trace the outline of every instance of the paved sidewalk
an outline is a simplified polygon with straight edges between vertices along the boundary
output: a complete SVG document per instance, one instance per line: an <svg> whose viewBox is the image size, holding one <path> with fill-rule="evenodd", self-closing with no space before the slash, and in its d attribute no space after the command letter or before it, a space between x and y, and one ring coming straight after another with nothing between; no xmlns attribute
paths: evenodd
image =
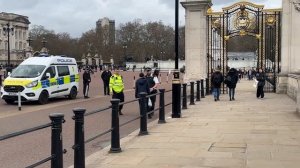
<svg viewBox="0 0 300 168"><path fill-rule="evenodd" d="M179 119L168 118L166 124L150 123L149 135L145 136L137 136L138 132L137 130L122 140L121 147L123 152L115 154L108 154L109 147L88 157L86 161L86 167L91 168L197 168L266 168L300 168L300 120L295 111L296 107L295 102L285 95L280 95L266 92L265 99L257 99L255 95L255 89L250 81L242 81L238 86L237 90L236 101L229 101L228 95L222 95L219 102L214 102L212 96L208 96L193 106L188 106L188 110L182 111L183 117Z"/></svg>

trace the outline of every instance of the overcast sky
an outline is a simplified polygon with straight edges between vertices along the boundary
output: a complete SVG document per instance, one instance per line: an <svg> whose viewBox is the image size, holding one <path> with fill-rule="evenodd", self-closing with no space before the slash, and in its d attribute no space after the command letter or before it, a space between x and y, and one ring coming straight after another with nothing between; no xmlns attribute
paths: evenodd
<svg viewBox="0 0 300 168"><path fill-rule="evenodd" d="M41 25L48 29L53 30L57 33L62 32L66 32L70 33L72 37L80 37L82 33L94 28L97 20L101 18L106 17L116 21L116 27L121 23L125 23L129 21L133 21L135 19L142 19L143 22L156 21L161 21L165 24L174 26L174 12L175 0L0 0L0 12L14 13L28 16L31 23L31 25ZM281 7L281 0L252 0L252 2L259 4L264 4L266 8L277 8ZM231 5L233 3L241 0L212 0L214 11L219 11L223 7ZM184 9L180 6L180 25L184 25Z"/></svg>

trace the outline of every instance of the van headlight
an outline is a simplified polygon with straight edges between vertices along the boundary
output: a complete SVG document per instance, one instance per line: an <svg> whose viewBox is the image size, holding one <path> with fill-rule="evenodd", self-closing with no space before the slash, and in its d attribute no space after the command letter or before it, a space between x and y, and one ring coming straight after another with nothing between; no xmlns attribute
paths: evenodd
<svg viewBox="0 0 300 168"><path fill-rule="evenodd" d="M37 86L38 82L39 81L34 81L26 85L27 88L31 88Z"/></svg>

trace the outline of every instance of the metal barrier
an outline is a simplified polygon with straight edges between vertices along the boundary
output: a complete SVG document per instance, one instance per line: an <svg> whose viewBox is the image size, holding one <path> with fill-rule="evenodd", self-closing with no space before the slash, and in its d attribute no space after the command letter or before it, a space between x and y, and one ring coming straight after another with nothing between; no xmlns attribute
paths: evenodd
<svg viewBox="0 0 300 168"><path fill-rule="evenodd" d="M85 113L86 109L78 108L73 110L74 114L75 126L75 143L73 147L74 151L74 168L85 168L85 144L94 140L106 134L111 133L111 144L110 153L117 153L121 152L120 139L120 135L119 131L120 127L128 124L136 120L140 119L140 130L139 135L148 135L147 124L147 115L156 111L159 111L159 119L158 123L165 123L165 107L170 105L173 103L165 104L164 99L164 94L171 91L166 91L160 88L159 93L148 95L145 93L141 93L139 98L129 101L120 103L120 99L111 99L111 106L101 109ZM104 111L111 108L112 116L111 128L85 141L84 132L84 117ZM140 115L137 117L122 124L119 123L119 106L131 103L139 100L140 111ZM159 108L149 111L147 107L149 98L156 95L160 95Z"/></svg>
<svg viewBox="0 0 300 168"><path fill-rule="evenodd" d="M185 83L181 85L183 85L183 92L182 105L182 109L187 109L187 84Z"/></svg>
<svg viewBox="0 0 300 168"><path fill-rule="evenodd" d="M190 88L191 86L190 91L190 105L195 105L194 98L194 82L190 82Z"/></svg>
<svg viewBox="0 0 300 168"><path fill-rule="evenodd" d="M199 80L201 81L201 98L205 98L204 89L204 80L203 79Z"/></svg>
<svg viewBox="0 0 300 168"><path fill-rule="evenodd" d="M196 85L196 101L200 101L200 80L197 80L196 83L197 87Z"/></svg>
<svg viewBox="0 0 300 168"><path fill-rule="evenodd" d="M172 103L165 104L165 93L172 92L172 90L165 91L165 89L159 89L159 92L154 94L148 95L145 93L141 93L139 98L125 102L120 103L120 99L111 99L111 106L96 110L88 112L86 112L86 109L81 108L77 108L73 109L74 116L71 118L75 121L75 126L74 145L71 147L74 151L74 168L85 168L85 144L90 142L106 134L111 133L111 144L110 153L116 153L121 152L120 139L120 133L119 131L120 127L124 126L136 120L140 119L140 130L139 135L148 135L147 124L147 115L159 110L159 118L158 123L161 124L166 123L165 116L165 107L171 105ZM49 116L52 122L48 124L43 125L28 129L10 134L2 136L0 136L0 141L1 141L49 127L52 127L51 146L51 156L36 163L25 168L33 168L38 166L51 160L51 168L63 168L63 153L66 153L66 150L63 150L62 135L62 123L64 123L64 115L59 113L54 113ZM111 128L86 140L85 141L85 136L84 123L85 117L101 112L105 111L111 109ZM119 122L119 106L131 103L137 101L139 102L140 112L139 116L121 124ZM158 95L160 96L159 106L160 107L148 112L148 99L153 96L157 96ZM183 86L183 108L187 109L187 85L186 82ZM191 82L191 94L190 96L191 100L190 104L194 104L194 82ZM200 86L197 81L197 97L200 92L199 90Z"/></svg>
<svg viewBox="0 0 300 168"><path fill-rule="evenodd" d="M51 156L48 157L38 162L26 167L27 168L33 168L43 164L49 161L51 161L51 168L63 168L63 153L67 153L66 152L63 148L62 143L62 123L64 123L64 114L58 113L54 113L49 115L49 117L51 121L51 123L46 124L31 128L16 132L2 136L0 136L0 141L6 140L29 133L33 132L50 127L51 127Z"/></svg>

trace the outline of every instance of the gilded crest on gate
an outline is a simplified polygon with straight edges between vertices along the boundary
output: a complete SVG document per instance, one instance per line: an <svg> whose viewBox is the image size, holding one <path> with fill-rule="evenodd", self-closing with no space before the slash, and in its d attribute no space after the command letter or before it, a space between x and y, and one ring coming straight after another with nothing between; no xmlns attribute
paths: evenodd
<svg viewBox="0 0 300 168"><path fill-rule="evenodd" d="M240 9L241 10L237 13L234 24L236 29L239 30L243 30L243 31L247 30L250 26L251 21L249 17L249 13L244 9L246 9L245 5L241 4Z"/></svg>
<svg viewBox="0 0 300 168"><path fill-rule="evenodd" d="M267 25L270 26L274 26L276 22L276 20L274 16L268 16L266 20Z"/></svg>

